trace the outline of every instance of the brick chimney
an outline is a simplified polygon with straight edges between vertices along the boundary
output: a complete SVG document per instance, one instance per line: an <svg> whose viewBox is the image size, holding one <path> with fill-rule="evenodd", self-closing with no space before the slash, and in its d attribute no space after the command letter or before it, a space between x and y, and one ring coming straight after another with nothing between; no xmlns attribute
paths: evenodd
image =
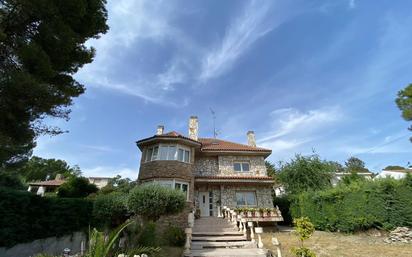
<svg viewBox="0 0 412 257"><path fill-rule="evenodd" d="M190 138L194 140L198 140L198 117L196 116L191 116L189 120L189 138Z"/></svg>
<svg viewBox="0 0 412 257"><path fill-rule="evenodd" d="M156 135L162 135L164 132L164 126L163 125L159 125L157 128L156 133Z"/></svg>
<svg viewBox="0 0 412 257"><path fill-rule="evenodd" d="M248 145L251 146L256 147L256 142L255 135L254 131L248 131L247 133Z"/></svg>

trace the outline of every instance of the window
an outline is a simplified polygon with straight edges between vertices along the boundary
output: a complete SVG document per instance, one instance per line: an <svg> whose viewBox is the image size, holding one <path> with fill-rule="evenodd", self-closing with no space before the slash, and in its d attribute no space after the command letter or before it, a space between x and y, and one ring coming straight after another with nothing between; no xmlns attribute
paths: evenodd
<svg viewBox="0 0 412 257"><path fill-rule="evenodd" d="M150 147L147 149L145 161L146 162L157 160L176 160L189 163L190 161L190 150L182 146L178 145L165 145L161 144L161 145L153 147Z"/></svg>
<svg viewBox="0 0 412 257"><path fill-rule="evenodd" d="M256 206L256 193L254 192L243 191L241 192L236 192L237 207L238 206Z"/></svg>
<svg viewBox="0 0 412 257"><path fill-rule="evenodd" d="M169 188L173 188L177 190L183 191L186 195L187 201L189 201L189 192L188 194L189 188L189 183L185 182L182 182L174 180L154 180L153 183L156 183L162 186Z"/></svg>
<svg viewBox="0 0 412 257"><path fill-rule="evenodd" d="M249 172L250 170L249 163L247 162L234 162L234 171L239 172Z"/></svg>

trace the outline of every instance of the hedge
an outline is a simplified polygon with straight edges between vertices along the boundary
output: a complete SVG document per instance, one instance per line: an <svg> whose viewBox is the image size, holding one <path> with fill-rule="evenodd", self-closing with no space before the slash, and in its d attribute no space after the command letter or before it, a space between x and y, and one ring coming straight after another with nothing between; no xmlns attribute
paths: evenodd
<svg viewBox="0 0 412 257"><path fill-rule="evenodd" d="M408 176L407 178L399 181L392 179L384 179L373 181L367 181L345 185L341 185L330 189L312 192L306 192L296 196L292 202L291 211L293 217L299 217L303 216L308 217L314 224L317 229L331 231L352 232L372 228L387 229L391 229L398 226L412 226L412 177Z"/></svg>
<svg viewBox="0 0 412 257"><path fill-rule="evenodd" d="M61 236L66 234L84 229L88 227L92 216L92 211L93 205L92 201L85 199L49 198L45 197L43 198L28 192L9 189L0 187L0 246L10 247L18 243L28 242L37 239L55 236Z"/></svg>

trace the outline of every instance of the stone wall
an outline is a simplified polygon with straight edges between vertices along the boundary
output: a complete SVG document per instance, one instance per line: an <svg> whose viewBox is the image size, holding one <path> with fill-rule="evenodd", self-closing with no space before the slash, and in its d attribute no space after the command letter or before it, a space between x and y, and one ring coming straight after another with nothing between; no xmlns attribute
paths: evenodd
<svg viewBox="0 0 412 257"><path fill-rule="evenodd" d="M195 158L194 168L194 172L195 176L214 176L219 175L219 171L218 160L217 156L196 156Z"/></svg>
<svg viewBox="0 0 412 257"><path fill-rule="evenodd" d="M63 249L68 248L72 250L72 253L76 253L80 252L81 242L86 242L87 238L85 233L79 232L75 232L75 233L57 238L58 237L51 237L43 239L36 240L32 242L28 243L19 244L14 246L10 248L0 248L0 256L5 257L23 257L34 256L41 253L46 253L52 255L56 255L61 256L63 252Z"/></svg>
<svg viewBox="0 0 412 257"><path fill-rule="evenodd" d="M262 156L227 156L221 155L223 156L218 156L219 174L220 175L227 175L248 176L265 176L267 175L264 157ZM250 163L250 172L244 173L239 173L234 171L233 163L237 161L245 161Z"/></svg>
<svg viewBox="0 0 412 257"><path fill-rule="evenodd" d="M181 213L174 215L162 216L156 223L156 229L159 235L163 235L165 230L170 226L175 226L184 229L188 227L188 215L193 209L193 204L188 202L185 208Z"/></svg>
<svg viewBox="0 0 412 257"><path fill-rule="evenodd" d="M222 206L227 206L231 208L236 208L236 191L255 191L256 193L257 203L257 207L269 208L273 208L273 201L271 191L271 187L267 186L266 187L262 186L225 186L223 189L221 196L221 200Z"/></svg>

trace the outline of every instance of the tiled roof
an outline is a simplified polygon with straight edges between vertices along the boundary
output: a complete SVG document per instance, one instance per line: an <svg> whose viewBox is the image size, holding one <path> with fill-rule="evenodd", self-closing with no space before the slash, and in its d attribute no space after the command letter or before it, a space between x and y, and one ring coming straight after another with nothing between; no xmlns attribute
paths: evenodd
<svg viewBox="0 0 412 257"><path fill-rule="evenodd" d="M66 180L50 180L46 181L42 181L34 182L30 182L29 185L40 186L58 186L62 185L65 181Z"/></svg>
<svg viewBox="0 0 412 257"><path fill-rule="evenodd" d="M241 179L248 180L273 180L273 178L268 176L195 176L195 179L215 179L232 180L232 179L239 180L243 180Z"/></svg>
<svg viewBox="0 0 412 257"><path fill-rule="evenodd" d="M181 134L175 131L173 131L159 135L155 135L151 137L142 139L136 142L138 144L139 144L145 141L150 140L157 138L179 138L187 140L189 140L198 144L200 144L200 142L192 139L188 137L184 136Z"/></svg>
<svg viewBox="0 0 412 257"><path fill-rule="evenodd" d="M244 151L265 152L272 152L270 151L272 150L263 148L257 147L231 142L219 139L211 138L199 138L198 141L202 142L201 150L204 151Z"/></svg>

